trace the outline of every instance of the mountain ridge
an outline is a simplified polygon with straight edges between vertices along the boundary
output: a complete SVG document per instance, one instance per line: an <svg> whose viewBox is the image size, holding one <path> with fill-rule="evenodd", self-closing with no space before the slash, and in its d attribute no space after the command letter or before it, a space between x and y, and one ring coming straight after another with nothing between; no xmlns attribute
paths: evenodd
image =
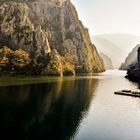
<svg viewBox="0 0 140 140"><path fill-rule="evenodd" d="M120 68L120 66L125 60L125 59L130 52L133 48L133 46L134 46L139 43L140 37L136 35L126 34L117 33L115 34L108 34L96 35L92 37L93 41L93 43L97 46L97 50L100 52L104 53L110 57L112 58L113 63L115 67L116 68Z"/></svg>

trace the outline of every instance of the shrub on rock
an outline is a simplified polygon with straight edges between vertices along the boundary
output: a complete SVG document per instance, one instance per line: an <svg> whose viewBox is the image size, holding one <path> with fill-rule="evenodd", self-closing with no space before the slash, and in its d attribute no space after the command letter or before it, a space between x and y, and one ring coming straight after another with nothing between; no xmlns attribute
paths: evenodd
<svg viewBox="0 0 140 140"><path fill-rule="evenodd" d="M15 51L12 50L5 46L4 47L0 49L0 69L2 72L9 73L26 73L26 69L30 63L31 61L31 60L28 54L24 51L20 49Z"/></svg>

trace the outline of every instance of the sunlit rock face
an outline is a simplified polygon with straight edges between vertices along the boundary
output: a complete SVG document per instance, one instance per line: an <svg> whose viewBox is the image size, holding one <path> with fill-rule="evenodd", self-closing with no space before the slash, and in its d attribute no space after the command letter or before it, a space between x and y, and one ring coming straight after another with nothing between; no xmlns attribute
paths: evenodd
<svg viewBox="0 0 140 140"><path fill-rule="evenodd" d="M37 63L40 57L46 59L48 53L49 53L54 49L69 63L73 66L76 73L81 72L99 72L104 71L104 66L103 62L98 53L95 47L91 42L88 31L83 25L79 19L75 8L69 0L16 0L8 0L8 2L2 2L0 6L0 46L6 46L11 49L15 50L20 48L29 53L34 62Z"/></svg>

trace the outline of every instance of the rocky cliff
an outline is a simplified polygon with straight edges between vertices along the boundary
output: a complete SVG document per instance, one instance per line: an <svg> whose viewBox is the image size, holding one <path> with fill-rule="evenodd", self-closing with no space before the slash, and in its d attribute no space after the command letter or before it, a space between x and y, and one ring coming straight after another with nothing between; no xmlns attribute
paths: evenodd
<svg viewBox="0 0 140 140"><path fill-rule="evenodd" d="M105 68L106 69L114 69L114 66L113 66L111 58L106 55L103 53L99 53L99 54L103 60Z"/></svg>
<svg viewBox="0 0 140 140"><path fill-rule="evenodd" d="M1 0L0 7L0 47L6 46L12 50L16 50L21 49L27 53L28 53L32 61L31 62L35 69L38 68L38 73L49 74L49 71L53 75L52 68L49 67L50 62L50 58L54 58L60 65L56 66L56 70L58 66L58 71L57 75L63 75L64 71L63 66L64 61L68 63L67 65L71 67L67 69L73 69L76 73L81 72L99 72L104 71L104 66L103 62L98 53L95 47L91 42L88 31L83 25L79 19L75 8L69 0L8 0L8 2L1 2L4 0ZM56 55L56 57L49 57L52 56Z"/></svg>
<svg viewBox="0 0 140 140"><path fill-rule="evenodd" d="M137 62L137 51L140 46L140 44L136 45L136 46L129 54L125 61L121 66L120 69L123 70L128 70L130 67L131 66L136 64Z"/></svg>
<svg viewBox="0 0 140 140"><path fill-rule="evenodd" d="M135 64L131 64L128 70L127 69L127 74L126 78L130 79L132 81L139 82L140 84L140 46L139 48L138 46L137 51L136 58L137 56L136 63Z"/></svg>

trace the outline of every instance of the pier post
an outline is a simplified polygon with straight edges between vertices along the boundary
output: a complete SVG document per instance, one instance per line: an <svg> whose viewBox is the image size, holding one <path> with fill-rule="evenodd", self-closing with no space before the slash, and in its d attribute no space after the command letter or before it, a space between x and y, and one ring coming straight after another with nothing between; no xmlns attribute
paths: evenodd
<svg viewBox="0 0 140 140"><path fill-rule="evenodd" d="M140 67L140 46L137 51L138 55L137 55L138 67L139 69Z"/></svg>

